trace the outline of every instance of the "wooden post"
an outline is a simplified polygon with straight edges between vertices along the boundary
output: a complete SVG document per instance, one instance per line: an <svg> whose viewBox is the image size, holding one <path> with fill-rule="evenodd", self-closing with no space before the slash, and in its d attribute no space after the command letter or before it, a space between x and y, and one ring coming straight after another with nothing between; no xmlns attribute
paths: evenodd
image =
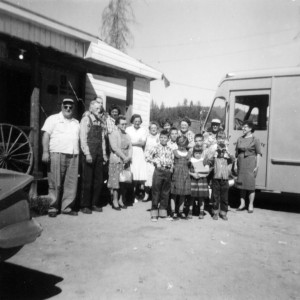
<svg viewBox="0 0 300 300"><path fill-rule="evenodd" d="M126 96L126 119L128 124L129 124L131 116L132 116L133 108L133 89L134 77L128 77L126 80L127 91Z"/></svg>
<svg viewBox="0 0 300 300"><path fill-rule="evenodd" d="M33 167L32 174L36 180L39 174L38 172L39 162L39 139L40 131L39 124L40 100L39 77L39 63L37 55L35 55L32 62L31 84L32 88L30 111L30 129L31 127L30 136L30 141L33 148ZM38 181L34 180L31 186L29 194L30 199L37 198L37 182Z"/></svg>

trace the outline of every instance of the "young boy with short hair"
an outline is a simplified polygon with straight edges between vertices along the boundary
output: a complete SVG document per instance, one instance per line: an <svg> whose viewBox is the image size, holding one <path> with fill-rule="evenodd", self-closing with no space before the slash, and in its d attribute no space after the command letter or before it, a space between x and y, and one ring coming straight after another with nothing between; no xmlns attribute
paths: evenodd
<svg viewBox="0 0 300 300"><path fill-rule="evenodd" d="M174 157L173 151L167 144L169 138L169 134L167 130L162 130L159 137L160 143L151 150L146 157L146 161L152 163L155 167L153 176L152 189L152 199L151 216L151 220L155 222L158 220L158 216L163 218L167 216L167 212L169 197L171 186L171 177L173 169Z"/></svg>
<svg viewBox="0 0 300 300"><path fill-rule="evenodd" d="M227 216L228 206L229 176L230 174L228 166L230 164L234 161L234 156L230 155L226 146L226 135L223 131L219 131L216 136L217 140L217 147L215 151L212 159L210 159L210 163L214 168L214 172L212 182L213 204L213 219L216 220L218 219L218 214L224 220L228 220Z"/></svg>
<svg viewBox="0 0 300 300"><path fill-rule="evenodd" d="M169 147L173 150L177 150L178 148L176 140L177 140L178 134L178 129L176 127L172 127L169 132L169 138L170 138L167 144L168 144Z"/></svg>
<svg viewBox="0 0 300 300"><path fill-rule="evenodd" d="M197 133L194 138L195 146L198 146L203 147L204 138L202 134L201 133Z"/></svg>

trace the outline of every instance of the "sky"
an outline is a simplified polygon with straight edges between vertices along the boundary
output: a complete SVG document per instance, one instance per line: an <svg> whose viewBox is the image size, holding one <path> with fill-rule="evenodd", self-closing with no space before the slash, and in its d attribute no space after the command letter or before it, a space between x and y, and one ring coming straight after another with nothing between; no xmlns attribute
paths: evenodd
<svg viewBox="0 0 300 300"><path fill-rule="evenodd" d="M215 92L220 81L228 72L287 67L292 67L300 65L300 0L131 0L137 22L131 28L134 38L133 46L127 49L127 54L164 73L172 84L166 89L162 81L158 80L151 83L151 93L155 102L159 105L163 102L165 106L174 106L186 99L205 106L209 106L213 100ZM8 0L11 2L59 21L95 35L100 36L102 10L108 5L109 0Z"/></svg>

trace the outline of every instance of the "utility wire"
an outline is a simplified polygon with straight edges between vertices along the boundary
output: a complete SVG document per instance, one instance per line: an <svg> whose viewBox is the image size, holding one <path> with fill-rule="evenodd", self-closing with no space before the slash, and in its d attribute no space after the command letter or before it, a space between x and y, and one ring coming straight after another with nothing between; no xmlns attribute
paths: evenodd
<svg viewBox="0 0 300 300"><path fill-rule="evenodd" d="M294 41L289 41L291 42L280 43L268 46L256 48L246 49L247 50L242 50L231 52L225 52L221 54L209 55L204 56L200 57L190 58L176 59L172 59L155 61L151 61L148 63L158 63L179 62L189 61L200 60L208 58L220 57L230 55L238 54L242 53L246 53L250 51L257 51L259 50L271 48L275 48L281 46L291 44L296 42Z"/></svg>
<svg viewBox="0 0 300 300"><path fill-rule="evenodd" d="M172 81L169 82L172 84L178 85L194 88L203 90L214 91L214 92L217 90L208 88L192 85L183 83Z"/></svg>
<svg viewBox="0 0 300 300"><path fill-rule="evenodd" d="M276 31L266 32L258 34L247 35L238 37L227 38L213 39L209 40L193 41L179 43L169 44L153 45L145 46L135 47L136 49L161 48L176 47L189 46L199 44L205 44L213 42L225 41L229 41L242 39L251 38L255 37L262 36L284 32L291 31L295 30L300 28L289 28L291 29L287 29Z"/></svg>

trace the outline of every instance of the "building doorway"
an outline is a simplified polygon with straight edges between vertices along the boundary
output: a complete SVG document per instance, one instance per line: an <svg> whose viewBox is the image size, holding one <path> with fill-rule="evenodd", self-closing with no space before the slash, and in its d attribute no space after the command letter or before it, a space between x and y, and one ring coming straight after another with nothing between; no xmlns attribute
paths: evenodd
<svg viewBox="0 0 300 300"><path fill-rule="evenodd" d="M30 106L31 84L31 79L29 74L25 72L16 71L15 69L12 69L1 67L0 76L0 123L7 123L22 127L30 127Z"/></svg>

